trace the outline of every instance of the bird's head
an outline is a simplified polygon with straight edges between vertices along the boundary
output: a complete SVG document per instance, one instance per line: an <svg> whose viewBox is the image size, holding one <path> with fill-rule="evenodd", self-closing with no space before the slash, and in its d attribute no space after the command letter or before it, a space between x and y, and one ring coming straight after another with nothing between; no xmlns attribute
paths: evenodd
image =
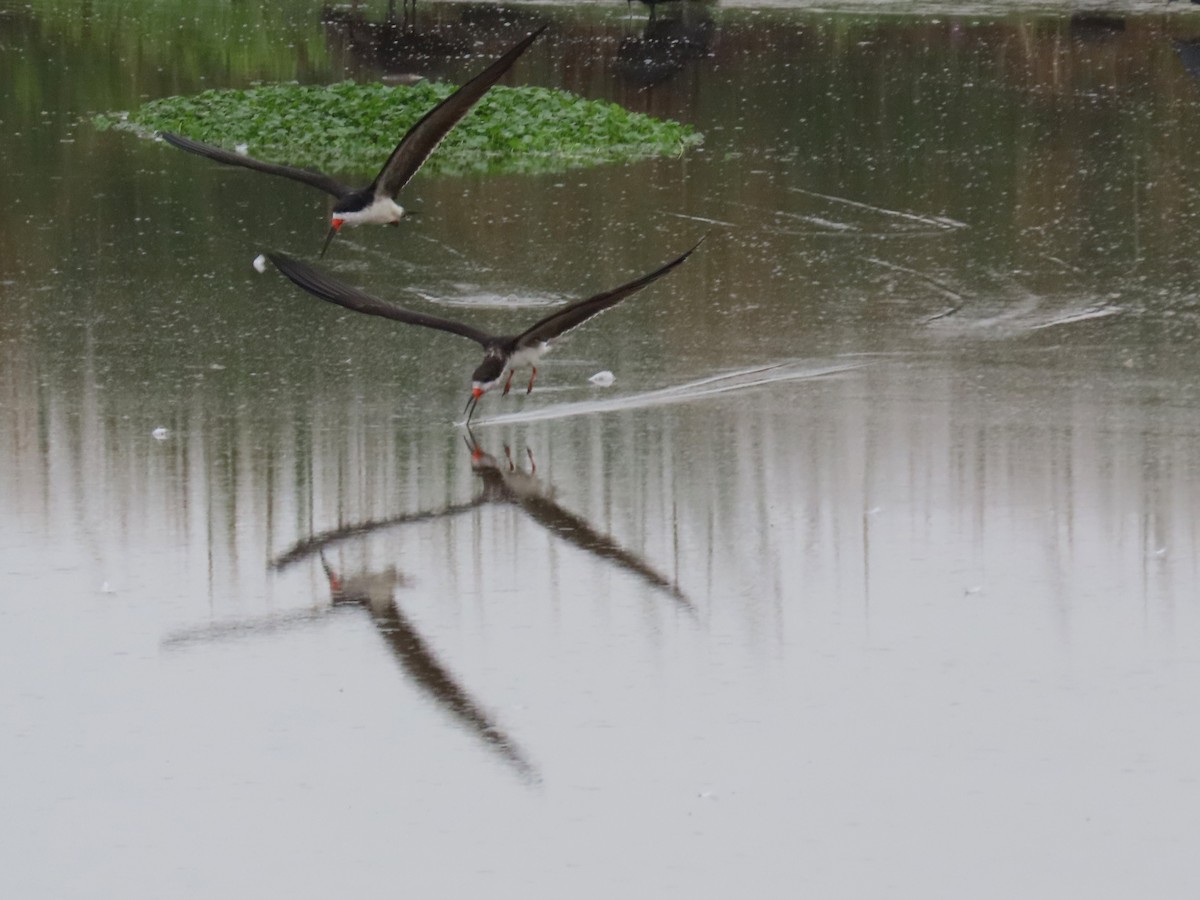
<svg viewBox="0 0 1200 900"><path fill-rule="evenodd" d="M464 411L467 415L468 423L480 398L499 383L505 367L505 360L498 356L494 356L489 354L473 373L472 377L471 396Z"/></svg>

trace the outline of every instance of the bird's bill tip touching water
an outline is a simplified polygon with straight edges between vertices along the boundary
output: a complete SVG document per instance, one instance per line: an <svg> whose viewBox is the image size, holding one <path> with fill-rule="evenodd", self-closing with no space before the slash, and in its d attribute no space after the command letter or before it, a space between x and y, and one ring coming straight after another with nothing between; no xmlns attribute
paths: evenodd
<svg viewBox="0 0 1200 900"><path fill-rule="evenodd" d="M466 418L465 423L468 427L479 399L483 393L480 388L474 388L471 395L468 399L464 411Z"/></svg>

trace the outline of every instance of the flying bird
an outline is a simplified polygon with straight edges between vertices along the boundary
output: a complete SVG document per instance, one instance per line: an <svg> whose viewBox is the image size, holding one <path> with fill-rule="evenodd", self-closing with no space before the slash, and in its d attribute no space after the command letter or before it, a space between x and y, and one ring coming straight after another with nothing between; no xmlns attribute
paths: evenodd
<svg viewBox="0 0 1200 900"><path fill-rule="evenodd" d="M509 69L529 46L548 26L543 25L511 48L488 67L431 110L407 131L371 184L361 189L352 188L325 174L314 170L271 163L165 131L158 133L164 140L179 148L208 158L220 163L240 166L302 182L332 195L336 198L331 215L330 228L321 250L322 257L333 238L343 226L356 226L366 224L398 224L405 211L395 200L398 193L419 170L426 160L452 129Z"/></svg>
<svg viewBox="0 0 1200 900"><path fill-rule="evenodd" d="M682 264L704 242L702 237L692 248L653 271L619 287L570 304L547 315L522 332L512 335L495 335L456 321L405 309L361 291L284 254L268 253L268 258L288 278L300 287L320 298L354 311L453 333L477 342L484 348L484 359L472 374L472 392L465 409L468 424L480 397L499 384L507 372L503 393L508 394L514 370L526 366L532 369L526 393L531 392L537 373L536 363L548 349L551 341L599 313L612 307Z"/></svg>

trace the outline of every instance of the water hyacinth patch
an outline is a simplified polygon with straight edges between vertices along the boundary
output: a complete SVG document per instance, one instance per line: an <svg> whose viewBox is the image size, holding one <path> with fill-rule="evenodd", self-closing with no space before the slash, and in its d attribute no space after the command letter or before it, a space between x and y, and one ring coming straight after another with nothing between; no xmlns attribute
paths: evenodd
<svg viewBox="0 0 1200 900"><path fill-rule="evenodd" d="M456 88L453 84L429 83L395 87L347 81L329 86L270 85L241 90L209 90L193 96L169 97L149 102L130 113L97 116L100 128L123 127L147 134L163 129L260 158L337 173L374 174L409 127ZM584 99L568 92L543 88L497 86L458 124L426 164L426 171L441 173L490 172L542 172L679 153L703 139L691 126L630 111L612 103Z"/></svg>

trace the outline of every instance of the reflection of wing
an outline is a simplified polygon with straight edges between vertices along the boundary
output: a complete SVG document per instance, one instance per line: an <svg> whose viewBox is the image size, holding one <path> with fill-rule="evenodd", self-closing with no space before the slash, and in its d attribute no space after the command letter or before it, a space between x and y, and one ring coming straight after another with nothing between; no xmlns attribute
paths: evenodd
<svg viewBox="0 0 1200 900"><path fill-rule="evenodd" d="M564 509L553 498L553 488L543 484L532 471L526 472L517 469L509 457L507 466L483 450L468 427L466 441L472 456L472 467L485 484L482 498L489 502L503 502L517 505L539 524L568 542L603 559L611 561L642 578L651 585L668 592L683 609L695 617L695 607L677 585L650 566L646 561L622 547L612 538L599 532L583 518Z"/></svg>
<svg viewBox="0 0 1200 900"><path fill-rule="evenodd" d="M443 708L451 713L516 769L528 781L538 780L537 771L512 741L488 716L442 664L396 603L386 609L373 614L373 620L390 645L397 660L408 675Z"/></svg>
<svg viewBox="0 0 1200 900"><path fill-rule="evenodd" d="M438 510L404 514L377 520L367 520L318 533L298 542L271 561L269 565L272 569L280 570L335 544L379 530L411 523L423 522L456 515L473 509L484 503L484 498L480 497L465 503L450 505Z"/></svg>
<svg viewBox="0 0 1200 900"><path fill-rule="evenodd" d="M504 731L497 726L443 665L392 597L393 588L404 579L393 567L381 572L363 574L342 580L322 557L335 607L340 609L359 608L367 609L380 634L385 638L405 673L413 679L418 688L451 714L515 769L527 781L538 781L538 772ZM331 609L325 607L272 615L255 620L234 620L176 631L162 641L163 648L177 648L215 640L239 639L252 635L269 634L327 618ZM319 553L319 546L309 553Z"/></svg>
<svg viewBox="0 0 1200 900"><path fill-rule="evenodd" d="M532 518L548 530L574 545L594 555L612 562L622 568L639 576L648 583L669 593L681 607L689 613L695 616L695 607L674 583L651 567L647 562L635 554L623 548L612 538L595 530L586 520L566 510L548 497L525 497L516 502Z"/></svg>
<svg viewBox="0 0 1200 900"><path fill-rule="evenodd" d="M289 630L324 618L330 612L326 606L319 609L304 609L279 613L251 620L232 619L177 630L168 634L159 644L164 648L177 648L216 640L237 639Z"/></svg>

